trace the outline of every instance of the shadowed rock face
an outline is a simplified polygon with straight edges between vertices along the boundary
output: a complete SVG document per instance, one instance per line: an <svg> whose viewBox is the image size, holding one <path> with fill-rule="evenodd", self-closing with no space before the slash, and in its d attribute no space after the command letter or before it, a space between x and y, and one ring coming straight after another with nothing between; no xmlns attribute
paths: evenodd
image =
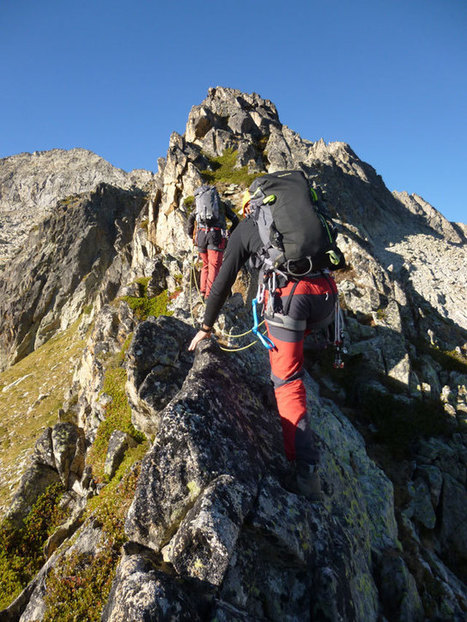
<svg viewBox="0 0 467 622"><path fill-rule="evenodd" d="M19 360L46 341L59 330L69 326L98 293L105 273L118 253L131 239L136 218L142 206L142 197L140 192L133 193L102 185L93 192L79 198L71 205L62 203L51 217L43 221L31 236L25 248L10 264L0 277L0 321L2 328L0 339L0 369Z"/></svg>
<svg viewBox="0 0 467 622"><path fill-rule="evenodd" d="M56 149L48 151L29 153L23 153L0 159L0 267L7 263L23 246L30 231L45 217L54 213L57 201L94 190L101 182L127 190L133 187L141 188L153 179L153 174L148 171L136 170L129 173L115 167L102 158L88 150L76 148L68 150Z"/></svg>
<svg viewBox="0 0 467 622"><path fill-rule="evenodd" d="M189 326L173 323L169 318L161 317L157 322L147 321L140 324L128 352L128 380L126 388L128 397L132 410L132 421L136 428L149 435L156 434L159 428L160 416L161 411L182 386L184 380L192 365L192 357L187 350L187 345L194 334L194 330Z"/></svg>

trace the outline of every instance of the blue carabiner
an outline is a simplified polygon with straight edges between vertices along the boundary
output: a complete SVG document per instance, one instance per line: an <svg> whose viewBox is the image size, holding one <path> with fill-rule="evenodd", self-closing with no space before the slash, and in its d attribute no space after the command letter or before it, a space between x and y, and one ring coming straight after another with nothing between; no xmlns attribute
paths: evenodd
<svg viewBox="0 0 467 622"><path fill-rule="evenodd" d="M257 312L257 299L255 298L252 302L253 316L254 324L252 330L253 334L255 334L258 338L264 347L269 350L274 349L275 345L268 337L260 332L259 328Z"/></svg>

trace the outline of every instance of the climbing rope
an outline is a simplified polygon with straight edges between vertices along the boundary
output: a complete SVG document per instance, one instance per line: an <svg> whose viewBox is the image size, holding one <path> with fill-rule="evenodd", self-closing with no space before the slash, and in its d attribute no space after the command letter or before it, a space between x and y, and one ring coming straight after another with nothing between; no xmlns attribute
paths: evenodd
<svg viewBox="0 0 467 622"><path fill-rule="evenodd" d="M259 340L256 340L243 347L235 348L226 348L218 344L220 349L223 351L228 352L239 352L247 349L259 342Z"/></svg>
<svg viewBox="0 0 467 622"><path fill-rule="evenodd" d="M190 314L193 326L196 326L196 320L193 311L194 307L193 302L193 281L200 296L201 296L196 276L195 259L196 253L193 247L193 249L190 264L190 275L189 296ZM238 339L246 336L251 333L255 332L254 329L258 330L264 323L264 319L261 323L258 323L256 318L255 322L255 326L247 331L239 334L235 334L227 333L222 330L220 332L221 336L231 339ZM220 345L219 346L221 350L228 352L238 352L247 349L260 341L264 344L264 339L268 339L265 335L265 333L257 332L258 339L245 346L236 348L226 348ZM205 302L201 301L203 306L205 306Z"/></svg>

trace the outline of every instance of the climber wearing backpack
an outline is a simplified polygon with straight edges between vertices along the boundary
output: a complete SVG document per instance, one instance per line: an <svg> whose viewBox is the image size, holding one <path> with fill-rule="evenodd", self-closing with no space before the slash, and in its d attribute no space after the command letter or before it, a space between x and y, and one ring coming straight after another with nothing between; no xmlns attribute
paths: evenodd
<svg viewBox="0 0 467 622"><path fill-rule="evenodd" d="M200 292L203 298L207 298L210 293L211 287L220 269L227 240L226 216L231 222L230 233L234 230L239 221L238 217L228 205L221 201L215 186L203 185L195 191L195 208L191 213L187 222L187 234L193 238L202 262L200 281Z"/></svg>
<svg viewBox="0 0 467 622"><path fill-rule="evenodd" d="M229 240L221 269L214 283L207 303L202 326L190 344L189 350L194 350L200 341L209 337L217 317L242 265L249 259L253 266L260 269L258 300L264 302L264 312L268 338L272 380L282 427L285 453L292 466L294 490L314 500L321 499L320 480L317 472L319 453L313 442L306 416L306 394L302 378L304 358L303 350L306 331L327 326L334 320L337 289L329 270L345 267L344 259L335 242L337 234L329 218L318 208L316 191L312 189L302 171L279 171L256 179L245 194L243 204L246 217L239 225Z"/></svg>

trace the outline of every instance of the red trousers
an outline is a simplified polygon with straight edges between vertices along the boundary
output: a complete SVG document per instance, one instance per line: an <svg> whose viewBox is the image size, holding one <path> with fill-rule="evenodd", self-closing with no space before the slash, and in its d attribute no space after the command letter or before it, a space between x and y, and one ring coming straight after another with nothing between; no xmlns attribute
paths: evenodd
<svg viewBox="0 0 467 622"><path fill-rule="evenodd" d="M221 267L223 258L223 251L221 250L206 249L205 251L199 253L202 260L202 265L200 277L200 291L205 297L209 296L212 285Z"/></svg>
<svg viewBox="0 0 467 622"><path fill-rule="evenodd" d="M285 453L288 460L302 460L308 463L317 463L319 459L318 449L314 446L312 434L306 419L306 393L302 378L304 358L303 351L305 333L314 328L327 326L334 318L334 308L337 289L332 277L303 278L296 284L290 281L285 287L276 289L273 295L275 314L265 316L268 335L275 346L269 353L271 368L271 376L282 426ZM286 317L298 322L297 326L290 328L290 322L283 322L284 316L281 312L287 309Z"/></svg>

